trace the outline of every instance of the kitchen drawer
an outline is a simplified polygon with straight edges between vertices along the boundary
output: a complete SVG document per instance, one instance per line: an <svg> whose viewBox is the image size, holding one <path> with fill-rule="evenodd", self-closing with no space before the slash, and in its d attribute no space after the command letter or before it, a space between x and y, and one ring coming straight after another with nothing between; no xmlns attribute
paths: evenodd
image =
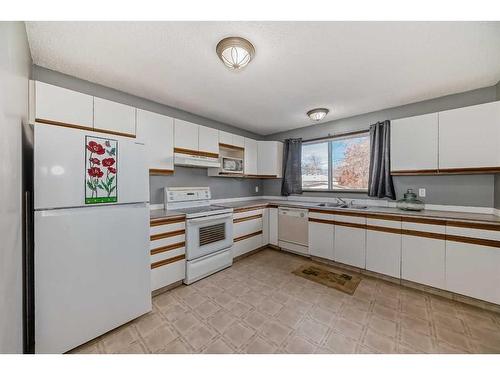
<svg viewBox="0 0 500 375"><path fill-rule="evenodd" d="M151 288L153 291L163 287L167 286L176 282L181 281L185 278L185 259L180 259L176 261L151 269Z"/></svg>
<svg viewBox="0 0 500 375"><path fill-rule="evenodd" d="M334 218L335 221L347 223L359 224L363 225L366 224L366 217L360 216L343 215L335 213Z"/></svg>
<svg viewBox="0 0 500 375"><path fill-rule="evenodd" d="M244 254L261 247L263 239L262 234L259 234L233 243L233 257L236 257Z"/></svg>
<svg viewBox="0 0 500 375"><path fill-rule="evenodd" d="M175 243L184 242L185 240L185 235L183 234L173 236L155 240L154 241L150 241L150 250L153 250L160 247L171 245Z"/></svg>
<svg viewBox="0 0 500 375"><path fill-rule="evenodd" d="M185 245L183 245L183 246L175 248L174 249L161 252L154 254L151 255L151 264L162 260L169 259L185 254Z"/></svg>
<svg viewBox="0 0 500 375"><path fill-rule="evenodd" d="M308 216L309 219L313 218L314 219L327 220L331 221L334 220L334 215L332 212L331 214L327 213L323 213L311 211L309 211Z"/></svg>
<svg viewBox="0 0 500 375"><path fill-rule="evenodd" d="M255 218L251 220L239 222L233 224L233 238L236 238L259 231L263 230L263 221L262 217L258 217L260 218Z"/></svg>
<svg viewBox="0 0 500 375"><path fill-rule="evenodd" d="M150 227L150 235L155 235L155 234L172 232L185 229L185 222L179 222L171 224L155 226Z"/></svg>
<svg viewBox="0 0 500 375"><path fill-rule="evenodd" d="M390 228L394 229L401 230L402 226L402 224L400 220L384 220L369 218L366 219L366 224L369 226L381 227L386 228Z"/></svg>
<svg viewBox="0 0 500 375"><path fill-rule="evenodd" d="M234 212L233 215L233 220L252 216L261 215L263 214L263 208L255 208L257 209L252 209L247 211L239 212Z"/></svg>

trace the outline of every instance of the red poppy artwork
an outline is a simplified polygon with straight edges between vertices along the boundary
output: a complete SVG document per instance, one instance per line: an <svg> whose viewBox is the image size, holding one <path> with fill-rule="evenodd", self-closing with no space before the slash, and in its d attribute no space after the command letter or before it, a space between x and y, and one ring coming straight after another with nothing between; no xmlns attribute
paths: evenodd
<svg viewBox="0 0 500 375"><path fill-rule="evenodd" d="M117 202L117 185L118 161L117 157L118 141L111 139L90 136L86 136L85 145L85 158L86 162L85 169L85 204L108 203L112 203Z"/></svg>

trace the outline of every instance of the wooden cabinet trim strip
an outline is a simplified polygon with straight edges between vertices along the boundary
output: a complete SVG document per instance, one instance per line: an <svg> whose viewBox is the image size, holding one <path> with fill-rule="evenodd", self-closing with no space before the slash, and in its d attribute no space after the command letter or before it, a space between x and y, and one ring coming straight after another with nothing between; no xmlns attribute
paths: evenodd
<svg viewBox="0 0 500 375"><path fill-rule="evenodd" d="M151 264L151 269L152 269L166 265L172 263L185 259L185 255L183 253L182 255L159 261Z"/></svg>
<svg viewBox="0 0 500 375"><path fill-rule="evenodd" d="M478 229L482 230L499 231L500 231L500 223L498 224L476 223L469 222L451 221L447 221L446 224L448 226L464 228Z"/></svg>
<svg viewBox="0 0 500 375"><path fill-rule="evenodd" d="M391 171L391 175L401 176L408 175L433 175L438 174L438 170L436 169L424 169L420 170L397 170Z"/></svg>
<svg viewBox="0 0 500 375"><path fill-rule="evenodd" d="M153 249L150 251L150 255L153 255L173 250L180 248L185 247L185 242L183 241L184 242L180 242L165 246L160 247Z"/></svg>
<svg viewBox="0 0 500 375"><path fill-rule="evenodd" d="M313 218L309 218L308 221L310 222L314 222L323 224L327 224L334 225L336 221L324 219Z"/></svg>
<svg viewBox="0 0 500 375"><path fill-rule="evenodd" d="M402 217L400 216L393 215L379 214L365 213L366 217L368 218L380 220L393 221L402 221Z"/></svg>
<svg viewBox="0 0 500 375"><path fill-rule="evenodd" d="M174 174L174 170L166 169L156 169L150 168L149 170L149 174L152 175L170 175Z"/></svg>
<svg viewBox="0 0 500 375"><path fill-rule="evenodd" d="M233 241L236 242L244 240L261 234L264 232L261 230L259 231L245 235L236 238L235 237Z"/></svg>
<svg viewBox="0 0 500 375"><path fill-rule="evenodd" d="M176 223L183 222L185 221L185 217L183 216L179 217L171 217L159 219L151 220L150 223L150 227L153 227L163 225Z"/></svg>
<svg viewBox="0 0 500 375"><path fill-rule="evenodd" d="M174 148L174 153L178 153L190 155L199 156L209 157L218 158L219 156L219 154L215 153L206 152L194 150L187 149L181 148Z"/></svg>
<svg viewBox="0 0 500 375"><path fill-rule="evenodd" d="M496 240L483 239L479 238L473 238L455 235L446 235L446 239L447 241L451 241L465 243L478 245L491 247L500 248L500 241Z"/></svg>
<svg viewBox="0 0 500 375"><path fill-rule="evenodd" d="M401 176L408 175L430 175L463 174L475 174L496 173L500 173L500 166L494 167L482 167L460 168L431 169L417 170L397 170L391 171L391 175Z"/></svg>
<svg viewBox="0 0 500 375"><path fill-rule="evenodd" d="M444 234L428 232L419 231L403 229L402 228L401 232L403 235L407 235L412 236L429 238L434 239L444 240L446 239L446 235Z"/></svg>
<svg viewBox="0 0 500 375"><path fill-rule="evenodd" d="M182 230L178 230L170 232L161 233L152 235L150 236L150 240L153 241L157 240L171 237L179 235L185 234L185 230L183 228Z"/></svg>
<svg viewBox="0 0 500 375"><path fill-rule="evenodd" d="M334 220L334 225L356 228L361 229L366 229L366 224L351 223Z"/></svg>
<svg viewBox="0 0 500 375"><path fill-rule="evenodd" d="M369 230L383 232L389 233L398 234L400 235L402 232L402 230L398 228L394 228L386 227L371 225L366 225L366 229Z"/></svg>
<svg viewBox="0 0 500 375"><path fill-rule="evenodd" d="M60 122L51 120L36 118L34 122L41 124L51 125L70 128L81 130L97 132L101 133L114 135L128 137L132 138L136 138L136 135L134 134L118 132L104 129L95 128L91 126L85 126L67 123Z"/></svg>
<svg viewBox="0 0 500 375"><path fill-rule="evenodd" d="M440 225L446 225L446 220L438 219L433 219L418 217L414 217L402 216L402 221L405 222L419 223L423 224Z"/></svg>
<svg viewBox="0 0 500 375"><path fill-rule="evenodd" d="M237 223L252 220L261 218L264 216L261 214L257 214L259 215L254 215L246 217L239 218L235 219L233 219L233 223Z"/></svg>
<svg viewBox="0 0 500 375"><path fill-rule="evenodd" d="M243 176L247 178L264 179L273 179L277 178L277 175L261 175L257 174L257 175L250 174L246 174Z"/></svg>
<svg viewBox="0 0 500 375"><path fill-rule="evenodd" d="M236 146L228 144L222 143L219 142L219 147L221 147L235 150L240 151L244 151L244 147Z"/></svg>
<svg viewBox="0 0 500 375"><path fill-rule="evenodd" d="M252 211L262 209L267 207L267 204L263 205L259 205L257 206L247 207L236 208L232 211L235 213L238 213Z"/></svg>

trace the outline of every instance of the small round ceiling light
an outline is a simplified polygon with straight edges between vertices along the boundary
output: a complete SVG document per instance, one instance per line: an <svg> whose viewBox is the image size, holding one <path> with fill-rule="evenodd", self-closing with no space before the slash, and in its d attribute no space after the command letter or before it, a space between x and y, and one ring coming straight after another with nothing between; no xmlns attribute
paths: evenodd
<svg viewBox="0 0 500 375"><path fill-rule="evenodd" d="M319 122L318 121L322 121L329 112L329 110L325 108L315 108L317 109L313 109L307 112L307 114L311 120Z"/></svg>
<svg viewBox="0 0 500 375"><path fill-rule="evenodd" d="M243 68L251 61L255 54L255 47L247 40L240 37L230 37L223 39L217 44L216 51L217 54L223 63L231 70L238 70Z"/></svg>

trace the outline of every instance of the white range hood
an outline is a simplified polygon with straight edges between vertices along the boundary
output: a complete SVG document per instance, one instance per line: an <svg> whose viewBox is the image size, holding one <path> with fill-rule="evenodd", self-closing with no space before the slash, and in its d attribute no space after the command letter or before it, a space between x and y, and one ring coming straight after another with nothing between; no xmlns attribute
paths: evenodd
<svg viewBox="0 0 500 375"><path fill-rule="evenodd" d="M205 168L216 168L220 167L220 163L218 158L202 156L198 156L179 153L174 153L174 164L180 166L194 167Z"/></svg>

